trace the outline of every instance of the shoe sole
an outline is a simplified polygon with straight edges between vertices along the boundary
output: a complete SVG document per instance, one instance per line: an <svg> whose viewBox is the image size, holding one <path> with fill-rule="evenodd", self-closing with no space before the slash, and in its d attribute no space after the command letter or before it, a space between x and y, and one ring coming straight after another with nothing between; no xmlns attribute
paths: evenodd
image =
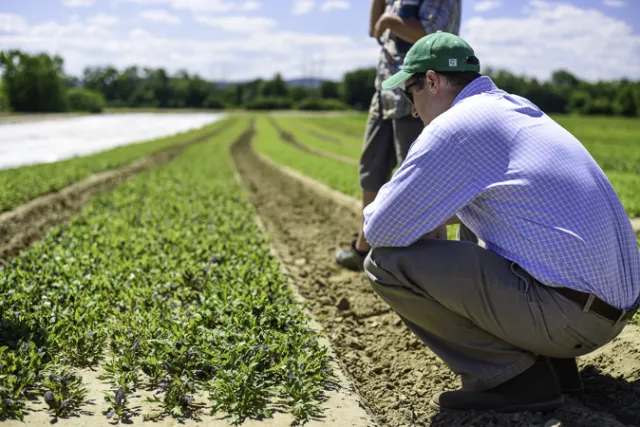
<svg viewBox="0 0 640 427"><path fill-rule="evenodd" d="M474 408L463 409L442 408L438 404L431 400L429 403L430 407L441 412L454 412L477 411L513 412L543 412L552 411L563 405L564 401L562 397L551 401L535 403L523 405L509 405L501 407L486 409L472 409Z"/></svg>

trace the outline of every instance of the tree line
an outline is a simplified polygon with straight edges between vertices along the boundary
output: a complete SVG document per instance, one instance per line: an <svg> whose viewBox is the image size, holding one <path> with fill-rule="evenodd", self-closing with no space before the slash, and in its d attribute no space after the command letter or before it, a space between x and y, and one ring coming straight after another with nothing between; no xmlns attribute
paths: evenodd
<svg viewBox="0 0 640 427"><path fill-rule="evenodd" d="M287 84L279 73L271 79L255 79L244 83L223 84L209 80L183 70L171 75L164 69L132 66L119 70L111 66L86 67L80 77L64 74L62 57L42 53L33 55L16 50L0 52L0 71L2 75L0 86L0 110L27 112L47 112L80 111L101 112L105 106L139 108L247 109L366 110L374 92L375 68L362 68L346 73L341 81L322 81L316 88ZM501 89L528 98L547 113L566 113L635 116L640 116L640 82L625 79L592 83L581 80L567 71L555 71L548 82L516 75L507 71L487 68L482 73L490 76Z"/></svg>

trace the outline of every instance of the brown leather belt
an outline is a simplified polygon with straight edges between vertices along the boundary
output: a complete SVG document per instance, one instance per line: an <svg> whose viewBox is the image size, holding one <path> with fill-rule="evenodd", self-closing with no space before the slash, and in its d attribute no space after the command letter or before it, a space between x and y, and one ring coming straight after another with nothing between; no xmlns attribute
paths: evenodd
<svg viewBox="0 0 640 427"><path fill-rule="evenodd" d="M630 310L626 311L613 307L592 294L585 293L564 287L550 287L554 290L564 296L580 304L584 311L587 312L591 311L614 322L629 320L639 308L637 306ZM588 305L590 300L592 300L589 307Z"/></svg>

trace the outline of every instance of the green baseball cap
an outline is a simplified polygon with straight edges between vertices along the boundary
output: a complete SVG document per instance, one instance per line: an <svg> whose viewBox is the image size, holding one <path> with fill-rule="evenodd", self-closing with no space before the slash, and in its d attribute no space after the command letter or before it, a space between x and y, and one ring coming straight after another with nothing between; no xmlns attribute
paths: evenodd
<svg viewBox="0 0 640 427"><path fill-rule="evenodd" d="M460 37L451 33L439 31L425 36L416 42L407 53L401 70L381 83L384 89L393 89L399 86L415 73L424 72L429 70L445 72L450 71L474 71L479 72L480 68L479 61L475 56L474 51L468 43Z"/></svg>

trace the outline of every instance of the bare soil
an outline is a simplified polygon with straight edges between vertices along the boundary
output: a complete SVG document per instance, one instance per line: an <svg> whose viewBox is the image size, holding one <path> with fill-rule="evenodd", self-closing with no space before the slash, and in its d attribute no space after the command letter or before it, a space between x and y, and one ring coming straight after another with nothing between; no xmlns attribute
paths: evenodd
<svg viewBox="0 0 640 427"><path fill-rule="evenodd" d="M84 205L95 195L116 187L120 183L141 172L163 165L176 157L185 149L191 145L202 142L214 136L230 125L233 121L229 119L226 123L207 134L195 137L180 144L172 146L140 159L125 167L93 175L58 192L45 195L30 201L11 211L0 214L0 266L6 264L7 260L43 237L48 229L63 222L79 212Z"/></svg>
<svg viewBox="0 0 640 427"><path fill-rule="evenodd" d="M396 314L373 292L364 274L344 270L335 263L334 253L337 248L346 247L357 232L361 220L357 212L342 203L337 203L325 192L319 192L256 155L246 137L232 148L232 154L249 194L274 242L276 248L303 297L308 301L310 310L326 331L333 347L353 380L364 402L376 415L380 426L590 426L595 427L618 426L640 426L640 329L629 325L618 338L603 348L579 360L586 388L584 396L579 399L567 397L565 407L550 413L525 413L503 414L488 412L436 413L427 405L431 395L439 391L455 389L460 386L458 377L407 329Z"/></svg>

